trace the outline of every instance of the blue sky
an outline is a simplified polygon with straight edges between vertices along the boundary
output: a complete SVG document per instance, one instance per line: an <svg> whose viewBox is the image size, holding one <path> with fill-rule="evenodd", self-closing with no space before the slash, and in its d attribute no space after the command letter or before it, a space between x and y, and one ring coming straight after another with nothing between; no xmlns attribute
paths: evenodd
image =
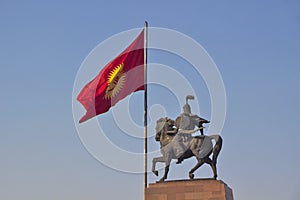
<svg viewBox="0 0 300 200"><path fill-rule="evenodd" d="M191 1L178 3L173 1L111 1L107 2L91 1L63 1L10 1L2 0L0 4L0 83L1 92L0 117L0 165L0 198L8 200L23 199L79 199L142 199L143 175L122 173L105 166L93 158L85 149L78 136L74 125L72 113L72 91L76 75L82 62L94 47L114 34L134 28L142 28L145 20L149 21L149 26L169 28L183 33L191 37L203 46L217 65L223 78L227 96L227 115L222 135L224 139L224 146L218 163L220 179L224 180L233 190L235 199L251 200L256 199L299 199L300 175L298 171L300 164L298 152L299 130L298 123L299 117L300 53L300 4L299 0L239 1ZM192 161L188 161L181 166L171 165L170 178L183 178L192 165ZM168 55L149 52L149 61L170 64ZM202 117L209 117L209 97L204 96ZM160 103L159 93L153 85L151 98L153 103ZM209 169L205 166L195 174L200 177L210 173ZM109 124L110 113L98 117ZM132 104L137 103L141 92L133 95ZM112 128L113 132L122 137L117 128ZM153 182L157 179L149 173L149 180ZM141 151L142 143L135 148ZM116 137L112 134L111 139L117 142ZM173 113L181 111L177 107ZM203 79L198 81L203 85ZM163 99L161 104L167 103Z"/></svg>

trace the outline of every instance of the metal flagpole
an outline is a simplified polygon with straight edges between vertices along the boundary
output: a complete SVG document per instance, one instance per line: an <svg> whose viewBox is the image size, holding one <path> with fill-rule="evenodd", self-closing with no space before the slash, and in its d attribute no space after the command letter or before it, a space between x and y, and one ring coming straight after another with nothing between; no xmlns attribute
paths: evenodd
<svg viewBox="0 0 300 200"><path fill-rule="evenodd" d="M147 54L148 36L148 23L149 22L145 21L144 41L145 42L144 45L144 189L148 188L147 187ZM145 198L145 189L144 191L144 200Z"/></svg>

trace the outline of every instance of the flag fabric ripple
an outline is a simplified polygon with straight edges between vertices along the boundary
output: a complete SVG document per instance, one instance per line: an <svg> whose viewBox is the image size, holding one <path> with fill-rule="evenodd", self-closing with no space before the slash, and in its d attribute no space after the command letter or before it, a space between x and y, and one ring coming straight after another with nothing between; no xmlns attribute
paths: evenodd
<svg viewBox="0 0 300 200"><path fill-rule="evenodd" d="M129 95L133 92L141 90L144 90L144 29L133 42L119 55L107 64L105 66L94 79L85 85L77 97L77 100L83 105L86 110L85 115L80 119L79 123L85 122L93 117L106 112L119 101Z"/></svg>

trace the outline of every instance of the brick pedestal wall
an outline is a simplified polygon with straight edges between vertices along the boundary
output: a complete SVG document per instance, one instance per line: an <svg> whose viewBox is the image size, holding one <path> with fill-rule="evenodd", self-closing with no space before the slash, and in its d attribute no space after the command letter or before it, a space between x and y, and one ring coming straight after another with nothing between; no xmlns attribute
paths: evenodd
<svg viewBox="0 0 300 200"><path fill-rule="evenodd" d="M194 180L188 180L168 181L160 183L149 184L149 188L145 189L145 194L146 200L233 200L233 195L232 191L224 182L220 180L202 179L196 179Z"/></svg>

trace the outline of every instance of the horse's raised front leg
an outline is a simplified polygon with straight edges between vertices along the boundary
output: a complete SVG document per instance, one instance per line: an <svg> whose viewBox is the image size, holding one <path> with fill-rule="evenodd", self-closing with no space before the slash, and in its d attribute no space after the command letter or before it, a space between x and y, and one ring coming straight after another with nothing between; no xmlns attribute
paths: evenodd
<svg viewBox="0 0 300 200"><path fill-rule="evenodd" d="M204 164L204 161L201 159L199 159L197 158L198 161L194 168L191 169L189 173L189 177L190 179L194 179L194 174L193 174L198 168Z"/></svg>
<svg viewBox="0 0 300 200"><path fill-rule="evenodd" d="M156 169L156 163L159 162L165 162L164 157L163 156L159 157L153 158L152 163L152 171L157 177L158 175L158 171Z"/></svg>

